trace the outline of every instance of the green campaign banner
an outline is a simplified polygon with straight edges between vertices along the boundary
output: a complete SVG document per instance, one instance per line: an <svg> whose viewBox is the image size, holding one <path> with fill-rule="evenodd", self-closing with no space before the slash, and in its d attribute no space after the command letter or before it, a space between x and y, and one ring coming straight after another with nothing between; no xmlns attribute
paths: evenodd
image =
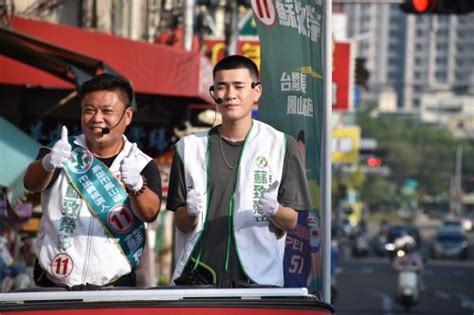
<svg viewBox="0 0 474 315"><path fill-rule="evenodd" d="M251 2L261 46L261 62L260 66L263 91L258 113L259 119L296 138L305 161L308 186L311 195L313 208L299 213L298 227L287 235L285 255L285 287L307 287L311 293L322 296L322 269L321 265L320 208L323 112L324 104L323 91L323 11L323 4L321 0L252 0Z"/></svg>

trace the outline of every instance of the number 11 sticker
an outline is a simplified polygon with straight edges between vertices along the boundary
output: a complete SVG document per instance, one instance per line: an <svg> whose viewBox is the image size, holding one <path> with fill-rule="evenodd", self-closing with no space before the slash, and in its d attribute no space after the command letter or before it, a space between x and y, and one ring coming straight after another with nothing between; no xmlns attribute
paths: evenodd
<svg viewBox="0 0 474 315"><path fill-rule="evenodd" d="M56 255L52 262L51 268L53 275L59 278L65 278L69 276L72 271L74 267L74 263L71 257L65 253L61 253L61 254Z"/></svg>

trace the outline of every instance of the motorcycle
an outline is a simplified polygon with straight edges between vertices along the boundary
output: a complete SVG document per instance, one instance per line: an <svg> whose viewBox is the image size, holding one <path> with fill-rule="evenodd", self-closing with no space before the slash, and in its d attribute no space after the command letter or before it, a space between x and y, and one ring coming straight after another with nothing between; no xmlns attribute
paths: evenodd
<svg viewBox="0 0 474 315"><path fill-rule="evenodd" d="M409 311L411 307L415 306L419 300L419 279L418 268L409 265L405 265L398 269L398 284L396 296L396 301L404 307L405 311ZM397 253L397 257L402 257L406 254L404 252L399 250Z"/></svg>
<svg viewBox="0 0 474 315"><path fill-rule="evenodd" d="M369 255L369 243L368 236L364 233L358 233L355 238L352 249L352 255L355 257L360 257Z"/></svg>

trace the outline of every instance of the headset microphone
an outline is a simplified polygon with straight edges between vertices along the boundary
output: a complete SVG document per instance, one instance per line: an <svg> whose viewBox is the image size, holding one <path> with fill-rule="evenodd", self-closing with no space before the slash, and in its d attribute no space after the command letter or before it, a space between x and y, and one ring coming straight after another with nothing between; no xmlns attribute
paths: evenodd
<svg viewBox="0 0 474 315"><path fill-rule="evenodd" d="M225 101L222 98L218 97L216 98L214 95L214 86L210 86L209 89L209 94L214 101L215 103L219 105L223 103Z"/></svg>
<svg viewBox="0 0 474 315"><path fill-rule="evenodd" d="M102 134L105 135L110 133L110 128L106 127L104 128L102 128Z"/></svg>
<svg viewBox="0 0 474 315"><path fill-rule="evenodd" d="M109 134L111 131L113 129L118 126L123 118L125 113L127 109L127 107L123 112L118 122L113 126L109 128L110 127L103 127L101 131L103 135Z"/></svg>

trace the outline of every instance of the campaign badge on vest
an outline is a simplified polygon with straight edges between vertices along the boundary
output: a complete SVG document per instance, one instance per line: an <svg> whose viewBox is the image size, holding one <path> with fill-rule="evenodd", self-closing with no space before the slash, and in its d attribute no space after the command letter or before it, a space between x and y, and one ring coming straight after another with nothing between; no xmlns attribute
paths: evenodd
<svg viewBox="0 0 474 315"><path fill-rule="evenodd" d="M256 158L256 164L258 168L263 169L268 166L268 162L265 157L264 157L261 156Z"/></svg>
<svg viewBox="0 0 474 315"><path fill-rule="evenodd" d="M263 156L258 156L255 160L255 166L253 169L253 207L254 217L257 222L262 221L268 221L268 218L258 213L258 205L260 198L264 191L268 189L272 180L272 175L269 169L269 164L267 159Z"/></svg>
<svg viewBox="0 0 474 315"><path fill-rule="evenodd" d="M88 171L92 165L93 160L93 156L89 151L84 149L84 148L79 147L75 147L72 152L72 156L70 162L70 169L75 173L80 174L84 173Z"/></svg>
<svg viewBox="0 0 474 315"><path fill-rule="evenodd" d="M107 222L109 226L114 232L119 233L126 233L133 227L134 223L134 216L132 211L126 204L122 204L116 206L111 209L107 217Z"/></svg>
<svg viewBox="0 0 474 315"><path fill-rule="evenodd" d="M64 253L60 253L53 258L51 265L51 271L54 276L58 278L64 278L68 277L71 273L74 267L74 263L72 259L69 255Z"/></svg>

